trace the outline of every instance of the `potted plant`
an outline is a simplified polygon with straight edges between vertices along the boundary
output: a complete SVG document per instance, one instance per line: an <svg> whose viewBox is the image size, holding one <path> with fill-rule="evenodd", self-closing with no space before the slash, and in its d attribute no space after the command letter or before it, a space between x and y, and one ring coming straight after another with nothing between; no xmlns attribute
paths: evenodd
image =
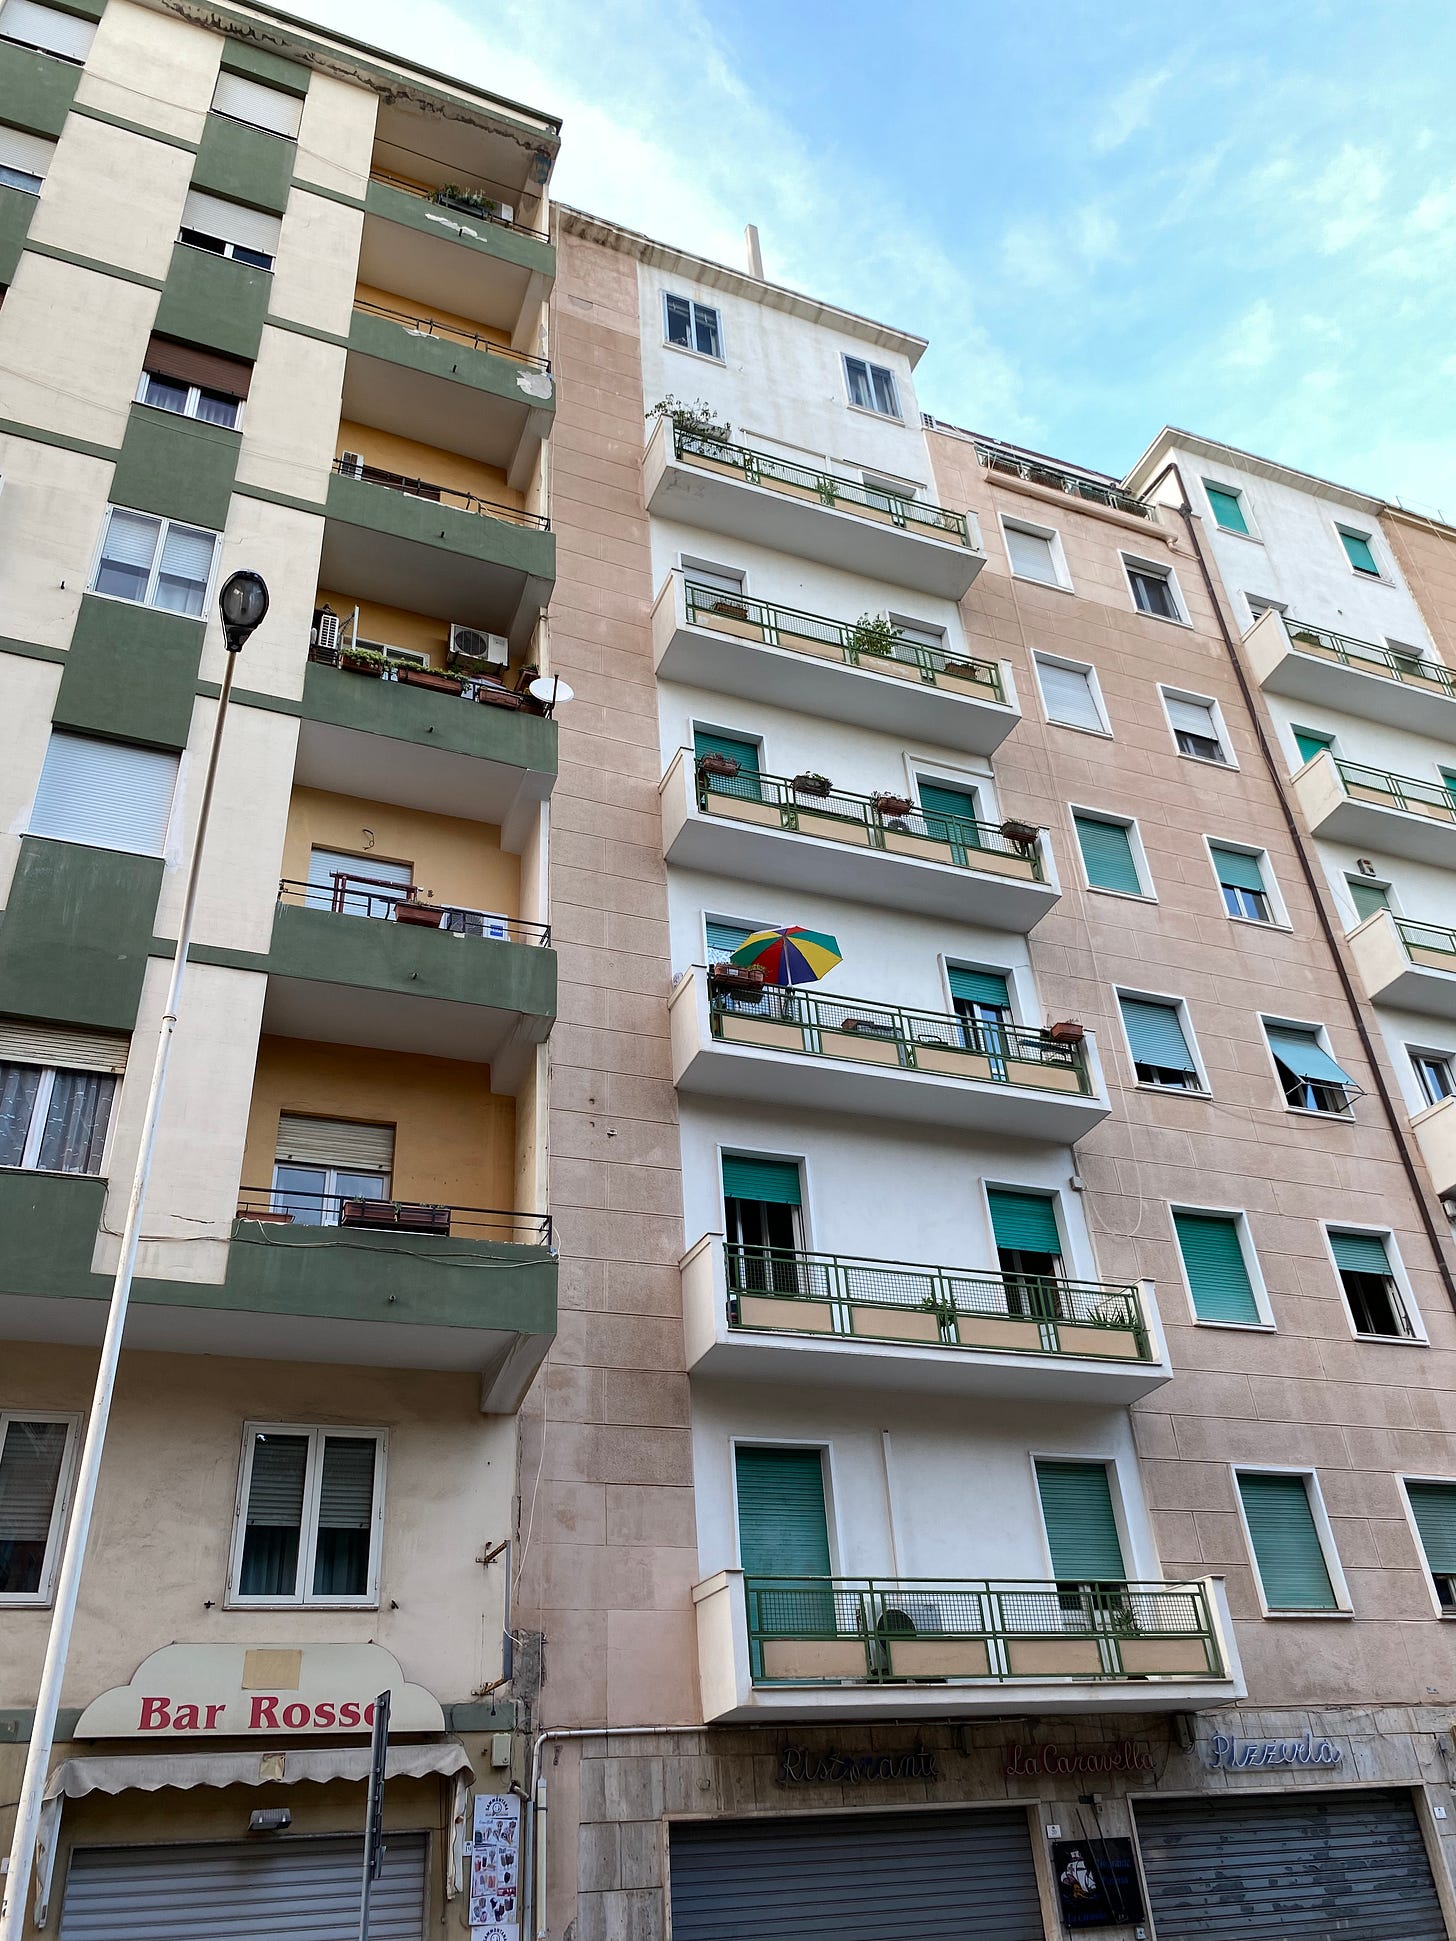
<svg viewBox="0 0 1456 1941"><path fill-rule="evenodd" d="M376 678L385 678L389 669L387 657L378 650L350 644L340 650L339 663L344 669Z"/></svg>
<svg viewBox="0 0 1456 1941"><path fill-rule="evenodd" d="M820 773L812 771L806 771L798 774L792 778L791 785L796 794L817 798L826 798L831 792L832 784L828 777Z"/></svg>
<svg viewBox="0 0 1456 1941"><path fill-rule="evenodd" d="M403 684L411 685L458 696L463 692L464 682L460 676L441 669L409 663L400 663L396 670L396 679Z"/></svg>
<svg viewBox="0 0 1456 1941"><path fill-rule="evenodd" d="M1070 1020L1064 1020L1051 1023L1046 1029L1045 1036L1054 1044L1071 1046L1082 1043L1085 1038L1085 1028L1078 1022Z"/></svg>
<svg viewBox="0 0 1456 1941"><path fill-rule="evenodd" d="M712 751L699 757L697 764L700 774L728 779L732 779L740 773L740 763L736 758L718 751Z"/></svg>
<svg viewBox="0 0 1456 1941"><path fill-rule="evenodd" d="M1036 826L1017 818L1009 818L1000 824L1000 833L1008 841L1020 848L1030 848L1035 846L1039 833Z"/></svg>
<svg viewBox="0 0 1456 1941"><path fill-rule="evenodd" d="M891 622L882 616L874 616L864 613L851 629L851 646L857 654L881 657L892 656L898 636Z"/></svg>
<svg viewBox="0 0 1456 1941"><path fill-rule="evenodd" d="M761 967L738 965L727 961L711 965L708 973L710 989L725 994L760 996L765 989L765 974Z"/></svg>
<svg viewBox="0 0 1456 1941"><path fill-rule="evenodd" d="M687 405L668 394L646 413L646 418L668 418L678 432L693 437L720 442L730 441L732 437L731 424L717 417L710 405L700 400Z"/></svg>
<svg viewBox="0 0 1456 1941"><path fill-rule="evenodd" d="M432 199L436 204L491 218L499 213L500 203L481 191L467 189L451 184L436 190Z"/></svg>
<svg viewBox="0 0 1456 1941"><path fill-rule="evenodd" d="M729 598L713 600L711 612L740 622L747 623L749 619L749 611L745 602Z"/></svg>
<svg viewBox="0 0 1456 1941"><path fill-rule="evenodd" d="M394 904L394 921L420 927L439 928L443 915L443 907L424 900L429 894L412 887L404 899Z"/></svg>
<svg viewBox="0 0 1456 1941"><path fill-rule="evenodd" d="M891 792L881 792L871 796L872 804L876 812L883 818L900 818L910 815L914 805L908 797Z"/></svg>

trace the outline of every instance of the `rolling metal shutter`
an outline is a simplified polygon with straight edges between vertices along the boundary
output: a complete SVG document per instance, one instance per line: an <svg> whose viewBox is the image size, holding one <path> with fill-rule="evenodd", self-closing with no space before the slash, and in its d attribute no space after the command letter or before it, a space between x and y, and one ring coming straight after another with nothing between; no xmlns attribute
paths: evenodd
<svg viewBox="0 0 1456 1941"><path fill-rule="evenodd" d="M178 769L178 758L174 753L55 731L51 734L29 823L29 834L93 846L159 856L163 851ZM150 544L155 548L156 532L151 531ZM147 521L149 529L160 522Z"/></svg>
<svg viewBox="0 0 1456 1941"><path fill-rule="evenodd" d="M249 1844L77 1849L71 1859L60 1923L59 1941L198 1941L280 1941L280 1937L308 1937L308 1941L357 1941L363 1842L354 1838L287 1839ZM389 1834L383 1872L371 1900L370 1941L421 1941L425 1924L427 1835Z"/></svg>
<svg viewBox="0 0 1456 1941"><path fill-rule="evenodd" d="M223 72L219 76L211 106L214 112L289 139L297 139L303 103L296 97L237 74Z"/></svg>
<svg viewBox="0 0 1456 1941"><path fill-rule="evenodd" d="M724 1197L798 1207L801 1203L800 1169L795 1162L747 1156L724 1154L722 1160Z"/></svg>
<svg viewBox="0 0 1456 1941"><path fill-rule="evenodd" d="M96 1031L58 1024L40 1024L12 1018L0 1019L0 1061L63 1069L116 1073L124 1072L130 1041L126 1034Z"/></svg>
<svg viewBox="0 0 1456 1941"><path fill-rule="evenodd" d="M756 777L759 773L759 746L757 742L727 736L694 728L694 751L697 758L716 754L738 761L741 774Z"/></svg>
<svg viewBox="0 0 1456 1941"><path fill-rule="evenodd" d="M816 1449L740 1447L735 1452L741 1566L749 1576L780 1577L828 1577L831 1571L821 1454Z"/></svg>
<svg viewBox="0 0 1456 1941"><path fill-rule="evenodd" d="M1445 1941L1446 1933L1415 1812L1407 1793L1372 1791L1281 1797L1265 1794L1235 1801L1136 1802L1135 1817L1157 1941L1244 1941L1255 1934L1276 1941Z"/></svg>
<svg viewBox="0 0 1456 1941"><path fill-rule="evenodd" d="M1229 1216L1174 1212L1174 1226L1197 1317L1204 1321L1259 1325L1261 1318L1240 1242L1237 1221Z"/></svg>
<svg viewBox="0 0 1456 1941"><path fill-rule="evenodd" d="M706 923L706 938L710 962L716 963L728 960L734 952L754 931L749 927L708 919Z"/></svg>
<svg viewBox="0 0 1456 1941"><path fill-rule="evenodd" d="M1379 1276L1390 1276L1391 1269L1385 1242L1379 1235L1332 1230L1329 1237L1334 1258L1338 1267L1342 1270Z"/></svg>
<svg viewBox="0 0 1456 1941"><path fill-rule="evenodd" d="M1212 856L1220 883L1259 894L1267 894L1258 856L1213 845Z"/></svg>
<svg viewBox="0 0 1456 1941"><path fill-rule="evenodd" d="M0 37L45 50L77 63L85 63L96 31L96 22L29 0L5 0L0 12Z"/></svg>
<svg viewBox="0 0 1456 1941"><path fill-rule="evenodd" d="M1407 1481L1405 1486L1428 1565L1434 1574L1456 1575L1456 1484Z"/></svg>
<svg viewBox="0 0 1456 1941"><path fill-rule="evenodd" d="M949 984L953 999L993 1007L1010 1014L1010 1003L1007 978L1004 974L968 969L953 965L948 967Z"/></svg>
<svg viewBox="0 0 1456 1941"><path fill-rule="evenodd" d="M1025 1810L1013 1809L910 1815L791 1816L757 1821L673 1825L669 1838L673 1941L908 1941L1042 1941L1043 1930Z"/></svg>
<svg viewBox="0 0 1456 1941"><path fill-rule="evenodd" d="M182 222L183 227L273 257L277 252L282 220L277 216L193 189L187 192Z"/></svg>
<svg viewBox="0 0 1456 1941"><path fill-rule="evenodd" d="M1127 826L1100 819L1074 815L1073 821L1090 886L1133 895L1142 895L1142 888Z"/></svg>
<svg viewBox="0 0 1456 1941"><path fill-rule="evenodd" d="M1013 1251L1060 1255L1061 1247L1053 1200L1047 1195L1019 1192L1007 1189L987 1188L987 1196L995 1240L998 1248Z"/></svg>
<svg viewBox="0 0 1456 1941"><path fill-rule="evenodd" d="M1127 1036L1136 1062L1159 1069L1195 1074L1196 1068L1187 1047L1178 1010L1174 1005L1121 996L1119 1000Z"/></svg>
<svg viewBox="0 0 1456 1941"><path fill-rule="evenodd" d="M1069 667L1037 657L1036 668L1049 720L1100 733L1106 732L1088 672L1082 669Z"/></svg>
<svg viewBox="0 0 1456 1941"><path fill-rule="evenodd" d="M393 1168L395 1127L347 1122L283 1112L280 1119L276 1156L278 1161L362 1171L390 1172Z"/></svg>
<svg viewBox="0 0 1456 1941"><path fill-rule="evenodd" d="M144 361L144 370L154 375L171 378L180 383L196 385L244 400L248 398L253 367L251 363L220 353L184 344L155 334L150 338Z"/></svg>
<svg viewBox="0 0 1456 1941"><path fill-rule="evenodd" d="M1271 1610L1335 1609L1336 1601L1304 1477L1298 1475L1253 1472L1238 1474L1238 1486L1265 1599Z"/></svg>
<svg viewBox="0 0 1456 1941"><path fill-rule="evenodd" d="M1036 1477L1053 1569L1057 1580L1105 1582L1124 1580L1127 1574L1119 1537L1107 1469L1100 1463L1068 1461L1037 1461Z"/></svg>
<svg viewBox="0 0 1456 1941"><path fill-rule="evenodd" d="M1297 1078L1334 1087L1354 1088L1354 1082L1321 1046L1314 1032L1265 1024L1266 1037L1276 1060L1287 1067Z"/></svg>

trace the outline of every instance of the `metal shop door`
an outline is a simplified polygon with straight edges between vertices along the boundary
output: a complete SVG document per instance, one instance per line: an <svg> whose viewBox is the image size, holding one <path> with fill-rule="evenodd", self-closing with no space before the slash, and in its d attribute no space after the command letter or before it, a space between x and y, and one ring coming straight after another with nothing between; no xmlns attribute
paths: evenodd
<svg viewBox="0 0 1456 1941"><path fill-rule="evenodd" d="M1234 1800L1136 1802L1135 1819L1157 1941L1244 1941L1251 1935L1271 1941L1448 1941L1421 1833L1409 1792L1393 1790L1250 1796Z"/></svg>
<svg viewBox="0 0 1456 1941"><path fill-rule="evenodd" d="M670 1831L670 1881L673 1941L1043 1941L1044 1931L1025 1811L992 1810L915 1814L851 1814L673 1825Z"/></svg>
<svg viewBox="0 0 1456 1941"><path fill-rule="evenodd" d="M357 1941L363 1846L358 1838L284 1839L243 1844L74 1849L71 1857L60 1921L60 1941L287 1941L307 1935L309 1941ZM389 1834L384 1869L371 1900L370 1941L421 1941L425 1922L427 1837L423 1834Z"/></svg>

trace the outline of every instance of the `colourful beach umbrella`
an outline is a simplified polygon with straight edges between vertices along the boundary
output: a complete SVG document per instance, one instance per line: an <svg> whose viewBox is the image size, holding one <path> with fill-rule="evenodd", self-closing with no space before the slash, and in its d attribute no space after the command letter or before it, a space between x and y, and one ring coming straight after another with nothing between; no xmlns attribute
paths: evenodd
<svg viewBox="0 0 1456 1941"><path fill-rule="evenodd" d="M794 926L784 928L766 929L752 933L732 952L731 963L762 969L767 981L780 986L816 982L843 960L835 937Z"/></svg>

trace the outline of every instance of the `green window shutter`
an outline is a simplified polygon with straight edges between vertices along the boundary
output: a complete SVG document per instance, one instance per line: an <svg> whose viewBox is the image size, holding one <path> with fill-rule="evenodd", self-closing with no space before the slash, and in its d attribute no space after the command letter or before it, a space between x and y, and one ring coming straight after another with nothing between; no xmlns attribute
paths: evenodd
<svg viewBox="0 0 1456 1941"><path fill-rule="evenodd" d="M1060 1256L1061 1246L1053 1199L1043 1195L988 1187L988 1199L994 1235L998 1248Z"/></svg>
<svg viewBox="0 0 1456 1941"><path fill-rule="evenodd" d="M942 815L970 821L977 820L977 798L973 792L934 784L921 780L918 784L921 808L926 815Z"/></svg>
<svg viewBox="0 0 1456 1941"><path fill-rule="evenodd" d="M1240 496L1237 492L1203 481L1217 525L1222 529L1247 535L1249 528L1242 509Z"/></svg>
<svg viewBox="0 0 1456 1941"><path fill-rule="evenodd" d="M1038 1460L1036 1476L1054 1575L1059 1581L1106 1582L1126 1579L1126 1570L1112 1502L1108 1471L1103 1464Z"/></svg>
<svg viewBox="0 0 1456 1941"><path fill-rule="evenodd" d="M1228 1216L1174 1213L1174 1226L1198 1319L1205 1321L1257 1324L1262 1320L1243 1255L1236 1221Z"/></svg>
<svg viewBox="0 0 1456 1941"><path fill-rule="evenodd" d="M721 961L731 955L754 932L747 927L710 919L706 922L706 936L709 956L712 961Z"/></svg>
<svg viewBox="0 0 1456 1941"><path fill-rule="evenodd" d="M1456 1574L1456 1484L1412 1482L1405 1485L1427 1562L1432 1572L1441 1575Z"/></svg>
<svg viewBox="0 0 1456 1941"><path fill-rule="evenodd" d="M830 1560L821 1455L817 1450L740 1447L735 1453L741 1567L748 1576L787 1577L830 1576Z"/></svg>
<svg viewBox="0 0 1456 1941"><path fill-rule="evenodd" d="M951 992L954 999L996 1007L1009 1012L1010 1002L1007 978L1003 974L949 966L948 975Z"/></svg>
<svg viewBox="0 0 1456 1941"><path fill-rule="evenodd" d="M798 1165L791 1161L725 1154L722 1161L724 1197L792 1206L801 1205L800 1175Z"/></svg>
<svg viewBox="0 0 1456 1941"><path fill-rule="evenodd" d="M1271 1610L1335 1609L1337 1604L1304 1479L1298 1476L1250 1473L1238 1475L1238 1484L1266 1603Z"/></svg>
<svg viewBox="0 0 1456 1941"><path fill-rule="evenodd" d="M1442 783L1451 796L1456 800L1456 774L1442 770L1441 775Z"/></svg>
<svg viewBox="0 0 1456 1941"><path fill-rule="evenodd" d="M694 727L694 751L697 758L712 754L720 754L738 761L742 773L757 776L760 772L760 747L757 742L711 733Z"/></svg>
<svg viewBox="0 0 1456 1941"><path fill-rule="evenodd" d="M1120 1007L1135 1061L1164 1069L1195 1073L1196 1067L1186 1044L1178 1011L1171 1005L1120 996Z"/></svg>
<svg viewBox="0 0 1456 1941"><path fill-rule="evenodd" d="M1143 894L1132 847L1129 829L1123 825L1099 819L1077 815L1073 819L1089 883L1093 887L1135 894Z"/></svg>
<svg viewBox="0 0 1456 1941"><path fill-rule="evenodd" d="M1347 877L1347 886L1358 917L1362 920L1390 908L1388 890L1384 885Z"/></svg>
<svg viewBox="0 0 1456 1941"><path fill-rule="evenodd" d="M1392 1272L1384 1240L1378 1235L1334 1231L1330 1233L1331 1248L1337 1265L1342 1270L1388 1277Z"/></svg>
<svg viewBox="0 0 1456 1941"><path fill-rule="evenodd" d="M1265 1029L1268 1042L1275 1057L1299 1078L1312 1082L1341 1087L1354 1087L1354 1082L1321 1047L1314 1032L1266 1024Z"/></svg>
<svg viewBox="0 0 1456 1941"><path fill-rule="evenodd" d="M1219 883L1259 894L1267 894L1259 857L1214 845L1211 849Z"/></svg>
<svg viewBox="0 0 1456 1941"><path fill-rule="evenodd" d="M1303 760L1307 762L1322 752L1331 747L1334 736L1314 733L1297 728L1293 731L1297 746Z"/></svg>
<svg viewBox="0 0 1456 1941"><path fill-rule="evenodd" d="M1350 564L1357 572L1379 577L1379 567L1368 539L1362 535L1342 530L1340 535L1343 546Z"/></svg>

